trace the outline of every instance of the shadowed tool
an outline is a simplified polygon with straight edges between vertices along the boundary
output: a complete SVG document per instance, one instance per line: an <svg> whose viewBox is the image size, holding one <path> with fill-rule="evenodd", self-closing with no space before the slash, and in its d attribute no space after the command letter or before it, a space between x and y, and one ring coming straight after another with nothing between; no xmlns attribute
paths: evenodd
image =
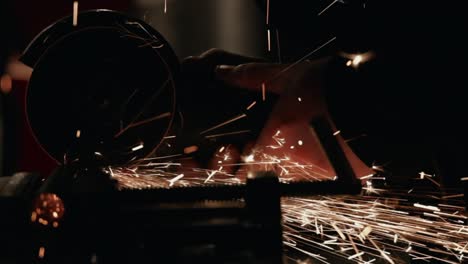
<svg viewBox="0 0 468 264"><path fill-rule="evenodd" d="M38 141L47 152L61 164L53 174L49 176L37 191L37 196L32 205L30 220L33 224L30 252L24 257L52 263L79 263L91 260L100 263L150 263L157 261L180 263L283 263L282 244L281 197L327 194L358 194L361 188L328 123L322 119L312 120L312 125L339 179L317 182L280 182L274 172L253 171L245 184L232 185L211 185L133 190L119 190L115 185L109 166L133 164L156 151L177 121L176 89L179 72L178 61L171 48L161 35L143 22L112 11L96 10L79 14L77 24L71 17L60 20L39 34L26 50L21 60L35 69L28 89L27 107L29 122Z"/></svg>

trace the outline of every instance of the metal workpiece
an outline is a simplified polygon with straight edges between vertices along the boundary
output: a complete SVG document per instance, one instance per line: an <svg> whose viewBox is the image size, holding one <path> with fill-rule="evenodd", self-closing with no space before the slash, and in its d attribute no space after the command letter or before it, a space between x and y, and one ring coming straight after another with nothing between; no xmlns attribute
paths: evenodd
<svg viewBox="0 0 468 264"><path fill-rule="evenodd" d="M149 201L174 202L213 200L224 200L243 199L251 189L248 182L245 184L236 184L214 185L183 187L162 188L150 189L152 188L138 190L124 189L115 194L124 200L128 197L136 198ZM361 183L342 183L338 181L328 180L315 182L301 181L282 183L278 183L278 197L312 196L314 195L335 194L359 194L361 190ZM261 195L261 192L256 195Z"/></svg>

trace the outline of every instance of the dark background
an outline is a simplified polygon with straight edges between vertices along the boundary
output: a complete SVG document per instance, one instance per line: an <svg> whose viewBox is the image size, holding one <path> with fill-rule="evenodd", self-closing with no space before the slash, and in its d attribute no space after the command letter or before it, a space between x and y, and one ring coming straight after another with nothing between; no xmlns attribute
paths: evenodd
<svg viewBox="0 0 468 264"><path fill-rule="evenodd" d="M376 54L375 58L362 66L358 71L336 70L341 77L336 77L330 105L338 126L348 138L366 134L366 139L350 143L367 162L388 165L395 173L401 175L425 169L443 175L447 185L457 185L459 178L465 176L466 150L467 145L465 123L467 114L466 99L466 62L468 58L466 48L467 20L462 8L451 3L440 1L417 3L406 1L353 1L337 2L319 16L317 15L333 1L290 1L270 0L270 25L265 25L265 0L168 0L167 14L163 14L164 0L118 1L80 1L80 10L95 8L116 9L142 18L162 33L173 46L179 58L198 54L210 48L215 47L238 53L265 58L272 61L293 62L334 36L338 39L313 57L333 55L341 51L352 53L372 51ZM14 80L14 90L7 94L2 94L3 142L3 170L5 175L21 170L37 170L46 174L54 165L42 152L28 133L24 118L23 96L26 85L25 80ZM30 40L46 26L61 17L71 14L73 1L55 1L47 2L22 0L18 1L2 1L0 10L1 30L0 52L3 66L8 55L22 51ZM266 52L266 28L272 32L272 52ZM280 51L277 46L275 34L279 35Z"/></svg>

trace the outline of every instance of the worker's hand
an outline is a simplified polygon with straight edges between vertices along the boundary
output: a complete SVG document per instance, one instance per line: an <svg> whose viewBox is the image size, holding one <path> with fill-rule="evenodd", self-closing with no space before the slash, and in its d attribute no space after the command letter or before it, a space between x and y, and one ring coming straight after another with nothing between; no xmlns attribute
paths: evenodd
<svg viewBox="0 0 468 264"><path fill-rule="evenodd" d="M326 157L321 149L320 144L312 132L309 123L314 117L327 116L326 104L322 93L324 72L329 60L305 61L300 63L288 65L256 62L249 62L249 59L221 51L210 51L199 57L193 57L188 60L193 66L198 63L206 65L210 64L216 79L223 81L227 84L236 86L242 89L251 89L263 94L263 90L280 95L279 100L271 113L270 117L254 147L263 149L278 157L288 156L292 160L296 160L301 163L314 164L327 170L330 177L334 175ZM338 135L339 140L358 177L372 173L370 169L354 154L342 138ZM284 143L279 144L277 138L284 138ZM266 95L265 100L270 100ZM244 151L244 156L249 154ZM234 62L239 62L236 66Z"/></svg>

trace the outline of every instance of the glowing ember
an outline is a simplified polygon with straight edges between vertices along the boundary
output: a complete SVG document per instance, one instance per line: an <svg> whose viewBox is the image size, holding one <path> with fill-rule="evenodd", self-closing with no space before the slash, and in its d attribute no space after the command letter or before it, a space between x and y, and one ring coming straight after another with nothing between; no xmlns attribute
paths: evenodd
<svg viewBox="0 0 468 264"><path fill-rule="evenodd" d="M265 83L262 83L262 100L265 101L266 99L266 88Z"/></svg>
<svg viewBox="0 0 468 264"><path fill-rule="evenodd" d="M269 22L270 6L270 0L267 0L266 13L266 23L268 26Z"/></svg>
<svg viewBox="0 0 468 264"><path fill-rule="evenodd" d="M267 41L268 51L271 51L271 38L270 29L267 29Z"/></svg>
<svg viewBox="0 0 468 264"><path fill-rule="evenodd" d="M64 204L60 197L55 194L49 193L42 193L35 199L33 211L31 213L31 219L30 217L31 222L37 222L43 225L47 226L50 222L59 220L63 217L65 209Z"/></svg>
<svg viewBox="0 0 468 264"><path fill-rule="evenodd" d="M45 247L40 247L38 253L38 257L42 259L43 257L44 259L45 253Z"/></svg>
<svg viewBox="0 0 468 264"><path fill-rule="evenodd" d="M142 144L140 144L136 146L131 149L132 151L136 151L144 148L144 145Z"/></svg>
<svg viewBox="0 0 468 264"><path fill-rule="evenodd" d="M74 1L73 4L73 26L77 26L78 24L78 1Z"/></svg>
<svg viewBox="0 0 468 264"><path fill-rule="evenodd" d="M338 2L343 3L345 2L342 0L333 0L333 2L332 2L319 12L318 15L319 16L321 15L334 5L334 4Z"/></svg>
<svg viewBox="0 0 468 264"><path fill-rule="evenodd" d="M246 109L246 110L250 110L256 103L256 101L253 101Z"/></svg>

